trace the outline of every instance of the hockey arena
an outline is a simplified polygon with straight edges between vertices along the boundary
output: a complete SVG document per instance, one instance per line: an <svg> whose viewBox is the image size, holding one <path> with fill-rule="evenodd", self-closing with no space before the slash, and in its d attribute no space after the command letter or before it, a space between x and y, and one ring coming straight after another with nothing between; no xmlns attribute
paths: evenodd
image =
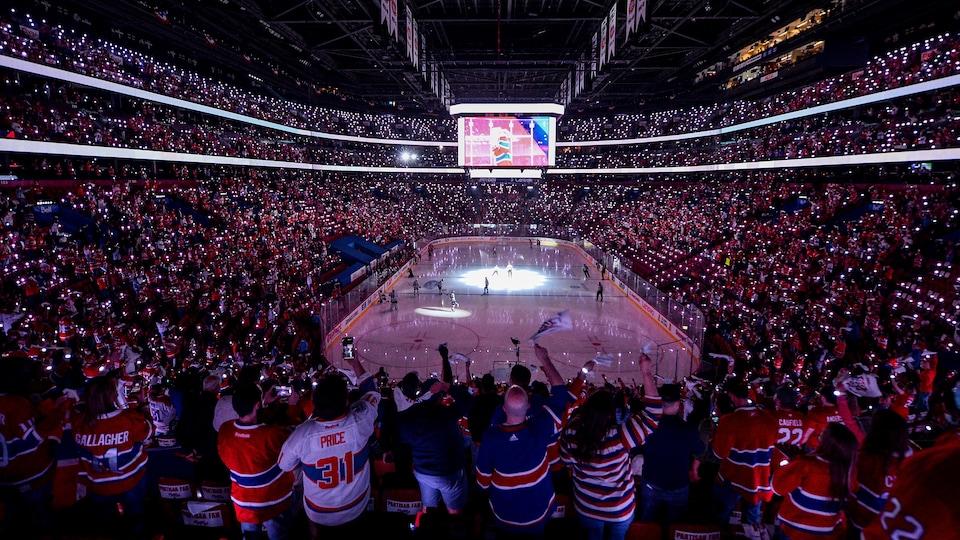
<svg viewBox="0 0 960 540"><path fill-rule="evenodd" d="M960 540L960 3L934 0L0 0L0 540Z"/></svg>

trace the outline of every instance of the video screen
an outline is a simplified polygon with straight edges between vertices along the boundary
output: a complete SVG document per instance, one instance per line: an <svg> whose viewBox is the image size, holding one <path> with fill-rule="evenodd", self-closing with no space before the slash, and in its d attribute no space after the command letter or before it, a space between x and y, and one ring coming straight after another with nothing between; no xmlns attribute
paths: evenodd
<svg viewBox="0 0 960 540"><path fill-rule="evenodd" d="M516 117L478 117L462 117L458 118L459 165L466 167L546 167L555 165L555 118L546 116Z"/></svg>

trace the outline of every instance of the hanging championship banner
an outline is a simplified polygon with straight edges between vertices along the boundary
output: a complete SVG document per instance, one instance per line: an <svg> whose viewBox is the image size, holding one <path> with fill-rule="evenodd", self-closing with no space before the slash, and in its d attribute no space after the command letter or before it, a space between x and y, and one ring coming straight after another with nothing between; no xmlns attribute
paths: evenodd
<svg viewBox="0 0 960 540"><path fill-rule="evenodd" d="M413 28L412 62L415 68L419 68L419 60L420 52L419 54L420 37L418 29L418 24L415 19L411 19Z"/></svg>
<svg viewBox="0 0 960 540"><path fill-rule="evenodd" d="M587 67L587 59L586 54L583 54L580 60L577 65L577 95L581 94L585 88L585 82Z"/></svg>
<svg viewBox="0 0 960 540"><path fill-rule="evenodd" d="M389 9L388 20L388 30L391 35L393 35L396 40L399 40L398 25L398 7L397 0L387 0Z"/></svg>
<svg viewBox="0 0 960 540"><path fill-rule="evenodd" d="M592 40L591 53L590 70L590 74L591 78L595 78L597 73L598 69L597 61L599 52L598 51L598 33L594 33Z"/></svg>
<svg viewBox="0 0 960 540"><path fill-rule="evenodd" d="M615 51L617 22L617 4L615 3L611 8L608 19L608 44L607 49L608 53L607 60L609 61L615 55Z"/></svg>
<svg viewBox="0 0 960 540"><path fill-rule="evenodd" d="M628 0L627 7L625 33L625 42L629 40L630 34L634 31L636 22L637 10L637 0Z"/></svg>
<svg viewBox="0 0 960 540"><path fill-rule="evenodd" d="M608 24L608 19L604 18L601 24L600 33L600 42L599 69L602 69L606 61L607 54Z"/></svg>
<svg viewBox="0 0 960 540"><path fill-rule="evenodd" d="M422 61L420 63L421 74L425 82L428 80L428 68L426 58L426 45L425 36L421 34L420 36L421 46L420 52L423 57Z"/></svg>
<svg viewBox="0 0 960 540"><path fill-rule="evenodd" d="M406 7L406 23L405 27L406 35L406 52L408 59L413 60L413 23L412 12L408 4Z"/></svg>

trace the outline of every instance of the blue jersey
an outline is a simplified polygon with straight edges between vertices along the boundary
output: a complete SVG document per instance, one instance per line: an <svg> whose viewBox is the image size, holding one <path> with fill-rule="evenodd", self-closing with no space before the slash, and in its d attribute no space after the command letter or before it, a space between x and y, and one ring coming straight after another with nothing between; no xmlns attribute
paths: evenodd
<svg viewBox="0 0 960 540"><path fill-rule="evenodd" d="M490 427L485 434L477 456L476 472L478 484L489 492L489 502L495 518L500 525L512 528L534 528L542 526L553 512L555 495L549 467L559 459L557 440L563 411L573 398L564 386L554 388L554 395L547 404L538 406L525 423L516 425L498 425Z"/></svg>

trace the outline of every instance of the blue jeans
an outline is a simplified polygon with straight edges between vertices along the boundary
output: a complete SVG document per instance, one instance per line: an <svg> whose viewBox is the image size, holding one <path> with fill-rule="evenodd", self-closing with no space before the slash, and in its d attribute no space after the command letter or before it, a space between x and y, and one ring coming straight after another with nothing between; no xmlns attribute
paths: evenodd
<svg viewBox="0 0 960 540"><path fill-rule="evenodd" d="M619 522L609 522L600 520L580 514L579 518L581 525L585 532L587 540L623 540L633 520L631 515L629 519Z"/></svg>
<svg viewBox="0 0 960 540"><path fill-rule="evenodd" d="M414 475L419 484L422 503L425 508L438 508L442 499L448 511L455 512L461 511L465 507L467 495L467 484L465 472L461 470L456 473L444 476L430 475L414 471Z"/></svg>
<svg viewBox="0 0 960 540"><path fill-rule="evenodd" d="M128 491L118 495L100 495L93 493L89 494L88 498L93 506L96 517L100 519L100 523L112 523L117 519L116 514L118 502L123 508L123 519L128 522L129 536L134 537L143 537L145 532L144 521L147 478L145 474L138 483Z"/></svg>
<svg viewBox="0 0 960 540"><path fill-rule="evenodd" d="M666 490L644 483L642 487L642 497L641 520L675 523L685 514L688 505L689 487L672 490Z"/></svg>
<svg viewBox="0 0 960 540"><path fill-rule="evenodd" d="M279 515L260 524L252 523L240 523L243 540L262 540L265 538L269 540L285 540L289 535L291 511L288 509Z"/></svg>
<svg viewBox="0 0 960 540"><path fill-rule="evenodd" d="M929 402L930 392L918 392L916 395L916 400L913 405L913 409L917 412L921 413L926 412L929 408Z"/></svg>
<svg viewBox="0 0 960 540"><path fill-rule="evenodd" d="M714 486L714 497L717 504L718 512L717 517L723 525L727 525L733 512L742 499L741 495L727 482ZM758 525L760 524L762 515L761 510L761 503L748 504L744 501L741 523Z"/></svg>

